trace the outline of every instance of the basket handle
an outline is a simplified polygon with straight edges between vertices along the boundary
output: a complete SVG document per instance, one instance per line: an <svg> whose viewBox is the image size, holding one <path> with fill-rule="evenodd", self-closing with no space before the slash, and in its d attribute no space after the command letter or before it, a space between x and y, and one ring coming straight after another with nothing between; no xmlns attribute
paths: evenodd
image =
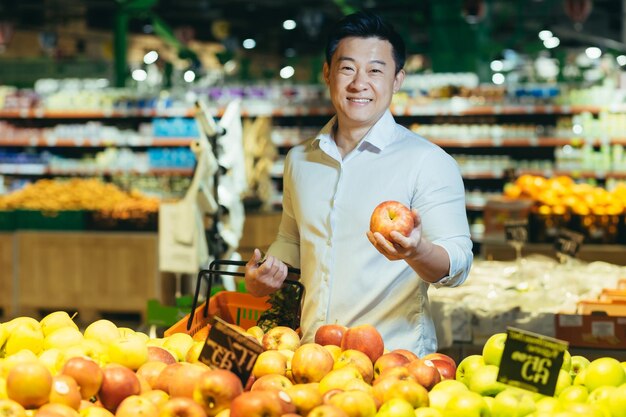
<svg viewBox="0 0 626 417"><path fill-rule="evenodd" d="M246 273L219 269L216 268L223 265L243 267L248 263L244 261L222 260L215 260L210 263L209 268L200 270L197 277L195 293L193 298L191 312L187 324L187 330L189 331L192 327L194 316L198 303L201 282L204 277L207 281L206 301L203 310L203 317L208 317L209 303L213 279L215 275L237 276L241 277L245 276ZM290 279L286 279L283 285L292 285L297 287L301 298L304 293L304 285L298 281ZM288 267L288 273L300 275L300 269L291 267Z"/></svg>

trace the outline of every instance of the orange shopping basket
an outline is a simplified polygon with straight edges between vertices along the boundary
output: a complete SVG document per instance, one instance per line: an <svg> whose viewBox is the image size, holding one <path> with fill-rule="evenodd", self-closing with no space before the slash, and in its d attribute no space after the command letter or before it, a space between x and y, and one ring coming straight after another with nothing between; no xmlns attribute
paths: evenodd
<svg viewBox="0 0 626 417"><path fill-rule="evenodd" d="M214 260L206 270L201 270L198 274L191 312L164 332L164 336L168 336L174 333L186 333L193 336L209 325L212 317L216 315L228 323L237 325L245 329L256 325L263 312L271 308L270 297L255 297L247 293L231 291L221 291L210 297L213 278L218 275L238 276L243 277L246 273L219 269L222 266L230 266L245 267L246 263L242 261ZM297 297L296 303L300 306L304 292L304 285L298 281L287 279L284 284L295 286ZM207 282L206 301L198 306L201 283L204 278ZM298 325L300 317L298 312L294 317L294 322L290 325L295 329ZM299 275L299 269L289 267L288 271Z"/></svg>

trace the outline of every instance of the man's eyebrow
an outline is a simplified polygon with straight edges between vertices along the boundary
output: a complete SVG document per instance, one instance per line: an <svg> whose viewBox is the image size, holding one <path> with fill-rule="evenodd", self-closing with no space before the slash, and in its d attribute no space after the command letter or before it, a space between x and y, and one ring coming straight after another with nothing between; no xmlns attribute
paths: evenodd
<svg viewBox="0 0 626 417"><path fill-rule="evenodd" d="M344 56L340 56L339 58L338 56L338 61L346 61L355 62L355 59L350 57ZM374 59L369 62L371 64L376 64L383 65L383 66L387 64L385 61L381 60Z"/></svg>

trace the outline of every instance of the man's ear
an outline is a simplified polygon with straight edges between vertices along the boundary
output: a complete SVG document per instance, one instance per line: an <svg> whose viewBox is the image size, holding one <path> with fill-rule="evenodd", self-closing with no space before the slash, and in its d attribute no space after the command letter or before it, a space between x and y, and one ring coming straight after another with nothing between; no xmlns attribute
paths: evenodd
<svg viewBox="0 0 626 417"><path fill-rule="evenodd" d="M324 62L323 67L323 77L326 84L329 85L330 81L330 68L327 62Z"/></svg>
<svg viewBox="0 0 626 417"><path fill-rule="evenodd" d="M401 69L395 76L393 88L394 93L398 92L401 87L405 77L405 73L404 69Z"/></svg>

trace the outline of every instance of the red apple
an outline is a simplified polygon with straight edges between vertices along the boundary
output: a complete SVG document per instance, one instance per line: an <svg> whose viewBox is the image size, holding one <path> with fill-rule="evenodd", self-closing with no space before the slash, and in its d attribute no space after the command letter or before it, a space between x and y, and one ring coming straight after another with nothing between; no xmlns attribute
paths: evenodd
<svg viewBox="0 0 626 417"><path fill-rule="evenodd" d="M338 369L348 365L352 365L356 366L365 382L370 383L372 382L374 374L373 364L368 355L365 353L355 349L346 349L341 352L334 364L333 369Z"/></svg>
<svg viewBox="0 0 626 417"><path fill-rule="evenodd" d="M163 362L167 364L173 363L177 361L173 354L164 348L157 346L150 345L146 348L148 348L148 361L159 361Z"/></svg>
<svg viewBox="0 0 626 417"><path fill-rule="evenodd" d="M169 393L171 397L184 397L193 398L194 387L199 380L201 375L207 370L193 364L187 363L182 363L182 367L178 367L172 377L171 383L169 385Z"/></svg>
<svg viewBox="0 0 626 417"><path fill-rule="evenodd" d="M377 232L390 242L394 242L390 235L392 231L396 231L405 236L409 236L415 226L413 214L410 209L403 204L397 201L384 201L377 206L373 211L370 220L370 230L372 233Z"/></svg>
<svg viewBox="0 0 626 417"><path fill-rule="evenodd" d="M114 364L108 364L102 367L103 375L102 383L98 393L98 397L104 408L114 413L121 402L127 397L131 395L136 395L140 394L141 388L140 383L135 373L130 369L120 365Z"/></svg>
<svg viewBox="0 0 626 417"><path fill-rule="evenodd" d="M445 354L437 352L433 353L431 353L426 355L422 357L422 359L427 360L443 360L449 362L456 370L456 361L451 357Z"/></svg>
<svg viewBox="0 0 626 417"><path fill-rule="evenodd" d="M359 350L367 355L373 364L384 352L384 342L382 336L374 326L367 324L362 325L358 325L347 329L342 339L341 346L342 350L353 349Z"/></svg>
<svg viewBox="0 0 626 417"><path fill-rule="evenodd" d="M172 397L160 407L159 413L159 417L206 417L206 414L201 406L192 399L187 397Z"/></svg>
<svg viewBox="0 0 626 417"><path fill-rule="evenodd" d="M136 372L137 375L143 377L153 390L157 379L160 374L167 365L166 363L159 361L148 361L139 367L139 368Z"/></svg>
<svg viewBox="0 0 626 417"><path fill-rule="evenodd" d="M391 352L385 353L377 359L374 365L374 378L378 378L386 369L402 366L410 362L408 358L400 353L392 351Z"/></svg>
<svg viewBox="0 0 626 417"><path fill-rule="evenodd" d="M268 374L260 377L255 380L251 387L251 391L264 391L275 390L280 391L284 390L289 387L293 386L293 383L285 376L277 374Z"/></svg>
<svg viewBox="0 0 626 417"><path fill-rule="evenodd" d="M405 365L414 377L416 381L429 390L441 380L441 376L436 366L429 360L419 359L412 361Z"/></svg>
<svg viewBox="0 0 626 417"><path fill-rule="evenodd" d="M78 410L80 406L82 399L79 386L71 376L62 374L58 374L53 377L52 386L50 393L49 400L50 403L59 403L64 404Z"/></svg>
<svg viewBox="0 0 626 417"><path fill-rule="evenodd" d="M115 413L115 417L158 417L159 413L159 410L156 404L149 399L145 397L137 395L131 395L123 400L119 405Z"/></svg>
<svg viewBox="0 0 626 417"><path fill-rule="evenodd" d="M283 408L276 398L272 391L254 391L244 392L232 400L230 407L230 417L280 417L283 413Z"/></svg>
<svg viewBox="0 0 626 417"><path fill-rule="evenodd" d="M103 375L102 369L98 363L91 359L84 357L77 356L71 358L66 361L60 373L71 376L76 382L80 388L80 392L83 399L88 399L96 395L99 390L102 383Z"/></svg>
<svg viewBox="0 0 626 417"><path fill-rule="evenodd" d="M317 329L314 336L314 342L318 344L323 346L328 345L332 345L341 346L341 341L345 332L347 329L347 327L342 325L336 324L324 324Z"/></svg>
<svg viewBox="0 0 626 417"><path fill-rule="evenodd" d="M34 417L80 417L79 412L71 407L64 404L54 403L47 403L42 406L35 411Z"/></svg>
<svg viewBox="0 0 626 417"><path fill-rule="evenodd" d="M265 350L280 350L285 349L294 351L301 345L300 337L296 331L286 326L277 326L268 330L264 335L262 341L262 345Z"/></svg>
<svg viewBox="0 0 626 417"><path fill-rule="evenodd" d="M406 349L402 349L398 348L400 349L395 349L390 352L398 353L404 356L410 361L420 358L415 353Z"/></svg>
<svg viewBox="0 0 626 417"><path fill-rule="evenodd" d="M175 374L179 368L183 366L181 362L174 362L176 363L169 364L161 371L154 382L153 389L159 389L164 391L170 395L170 386Z"/></svg>
<svg viewBox="0 0 626 417"><path fill-rule="evenodd" d="M415 380L415 378L411 372L406 366L406 364L402 366L393 367L383 370L379 376L373 380L372 386L379 383L383 380L387 378L392 378L398 380L405 380L409 379L411 380Z"/></svg>
<svg viewBox="0 0 626 417"><path fill-rule="evenodd" d="M25 408L37 408L48 402L53 380L50 372L47 367L38 361L19 362L11 368L6 378L6 391L7 397L17 402Z"/></svg>
<svg viewBox="0 0 626 417"><path fill-rule="evenodd" d="M451 364L449 361L442 359L433 359L429 361L431 361L439 371L442 379L456 379L456 366Z"/></svg>
<svg viewBox="0 0 626 417"><path fill-rule="evenodd" d="M329 372L333 369L334 360L330 352L320 344L314 343L305 343L295 351L291 361L291 370L293 378L296 383L303 383L318 382Z"/></svg>
<svg viewBox="0 0 626 417"><path fill-rule="evenodd" d="M203 407L208 416L214 416L221 411L230 407L232 400L243 393L243 388L240 378L231 371L220 369L203 372L195 386L193 396L194 400Z"/></svg>

